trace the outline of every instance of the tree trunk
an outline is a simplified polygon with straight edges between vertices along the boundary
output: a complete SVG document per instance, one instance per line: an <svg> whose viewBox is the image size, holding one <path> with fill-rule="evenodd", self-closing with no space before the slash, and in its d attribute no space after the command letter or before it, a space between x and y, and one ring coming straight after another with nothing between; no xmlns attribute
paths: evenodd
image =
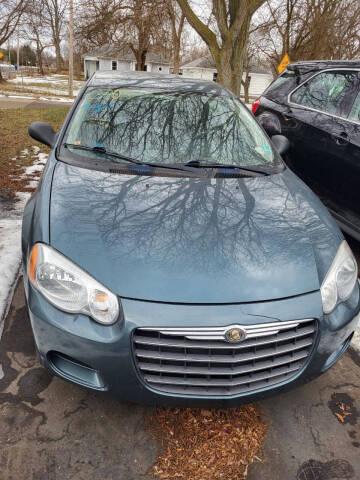
<svg viewBox="0 0 360 480"><path fill-rule="evenodd" d="M39 73L42 75L44 75L43 65L42 58L42 50L38 43L36 49L37 53L37 57L39 69Z"/></svg>
<svg viewBox="0 0 360 480"><path fill-rule="evenodd" d="M247 43L246 27L245 24L236 40L230 39L223 45L221 49L218 49L212 52L216 65L218 74L217 78L220 84L232 91L235 95L240 96L240 92L243 72L244 68L244 60ZM231 46L234 42L236 46Z"/></svg>
<svg viewBox="0 0 360 480"><path fill-rule="evenodd" d="M57 38L54 43L55 43L56 64L56 69L58 73L62 68L62 60L60 47L60 43Z"/></svg>
<svg viewBox="0 0 360 480"><path fill-rule="evenodd" d="M212 1L213 11L217 24L219 34L211 30L195 13L190 6L188 0L177 0L190 25L194 28L207 45L215 61L218 74L218 81L239 97L242 78L245 56L248 39L250 21L253 14L266 0L248 0L244 1L236 0L229 1L227 9L227 2L223 1Z"/></svg>
<svg viewBox="0 0 360 480"><path fill-rule="evenodd" d="M135 67L136 71L145 71L146 59L147 50L136 50L134 52L136 60L136 65Z"/></svg>
<svg viewBox="0 0 360 480"><path fill-rule="evenodd" d="M246 104L248 104L250 103L249 94L249 90L251 79L248 69L246 72L245 81L242 81L242 85L244 89L244 100Z"/></svg>
<svg viewBox="0 0 360 480"><path fill-rule="evenodd" d="M175 44L174 45L173 64L173 73L178 75L180 70L180 42Z"/></svg>

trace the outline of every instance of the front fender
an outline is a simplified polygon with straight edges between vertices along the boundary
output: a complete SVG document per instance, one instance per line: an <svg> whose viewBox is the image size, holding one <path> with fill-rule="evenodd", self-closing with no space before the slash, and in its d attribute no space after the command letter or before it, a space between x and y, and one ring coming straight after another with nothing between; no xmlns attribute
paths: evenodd
<svg viewBox="0 0 360 480"><path fill-rule="evenodd" d="M30 198L26 204L23 213L21 242L22 246L22 259L25 273L26 271L26 264L30 249L37 242L50 243L49 235L50 231L49 225L50 221L50 205L51 187L54 170L57 162L52 152L46 165L40 182L36 191Z"/></svg>

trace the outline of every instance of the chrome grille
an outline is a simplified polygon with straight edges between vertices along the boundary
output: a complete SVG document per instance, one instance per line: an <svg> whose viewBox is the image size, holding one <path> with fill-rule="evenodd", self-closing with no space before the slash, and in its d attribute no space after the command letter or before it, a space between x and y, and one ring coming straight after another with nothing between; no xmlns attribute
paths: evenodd
<svg viewBox="0 0 360 480"><path fill-rule="evenodd" d="M243 326L235 325L224 327L194 328L160 328L146 327L136 329L133 336L133 350L136 365L144 381L153 388L164 392L193 395L232 395L251 392L289 379L303 368L312 350L316 338L317 324L313 318L293 321ZM240 343L230 343L225 340L225 332L230 328L240 328L246 332L246 338Z"/></svg>

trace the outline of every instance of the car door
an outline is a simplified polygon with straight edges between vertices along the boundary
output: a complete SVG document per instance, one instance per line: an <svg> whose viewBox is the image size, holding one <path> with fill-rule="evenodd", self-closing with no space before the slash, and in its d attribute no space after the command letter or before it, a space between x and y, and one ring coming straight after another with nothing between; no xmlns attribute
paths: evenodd
<svg viewBox="0 0 360 480"><path fill-rule="evenodd" d="M349 140L348 117L350 110L359 88L359 73L355 70L343 69L339 70L327 70L316 74L291 92L289 96L289 109L281 126L282 132L289 138L293 145L291 160L295 171L328 203L333 203L336 210L346 209L347 201L344 194L347 188L348 175L347 171L349 158L352 154L352 146Z"/></svg>
<svg viewBox="0 0 360 480"><path fill-rule="evenodd" d="M345 132L346 136L346 153L341 160L343 165L342 184L344 202L345 202L347 216L360 233L360 86L352 105L347 119Z"/></svg>

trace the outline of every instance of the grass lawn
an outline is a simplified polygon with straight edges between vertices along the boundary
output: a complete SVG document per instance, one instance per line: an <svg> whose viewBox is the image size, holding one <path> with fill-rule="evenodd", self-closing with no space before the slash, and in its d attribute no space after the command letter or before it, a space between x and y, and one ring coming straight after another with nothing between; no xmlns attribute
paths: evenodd
<svg viewBox="0 0 360 480"><path fill-rule="evenodd" d="M43 121L51 124L57 132L60 128L70 107L56 107L54 108L41 108L33 109L25 108L0 110L0 191L2 195L10 198L18 191L23 191L27 189L23 183L27 184L28 180L22 182L18 180L24 168L32 164L32 146L37 145L41 152L48 153L50 149L34 140L28 135L28 127L32 121ZM25 154L19 156L24 149L29 149L29 155Z"/></svg>
<svg viewBox="0 0 360 480"><path fill-rule="evenodd" d="M31 83L27 83L22 86L21 84L8 82L4 82L0 84L0 89L3 94L15 94L19 95L23 94L32 96L38 98L42 96L51 97L68 97L68 92L66 87L64 90L62 85L53 85L49 83L39 83L35 84ZM56 90L62 90L58 93L54 92L54 88Z"/></svg>

